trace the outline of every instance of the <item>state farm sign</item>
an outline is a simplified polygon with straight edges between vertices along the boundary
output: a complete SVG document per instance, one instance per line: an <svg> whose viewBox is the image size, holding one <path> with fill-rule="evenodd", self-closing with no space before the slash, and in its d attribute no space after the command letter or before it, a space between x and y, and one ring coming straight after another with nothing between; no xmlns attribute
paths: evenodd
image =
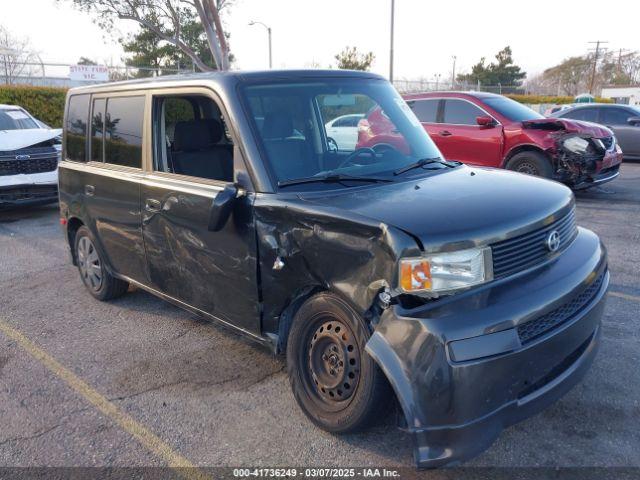
<svg viewBox="0 0 640 480"><path fill-rule="evenodd" d="M92 65L77 65L73 66L70 66L69 77L71 80L84 81L107 82L109 80L108 69L106 66Z"/></svg>

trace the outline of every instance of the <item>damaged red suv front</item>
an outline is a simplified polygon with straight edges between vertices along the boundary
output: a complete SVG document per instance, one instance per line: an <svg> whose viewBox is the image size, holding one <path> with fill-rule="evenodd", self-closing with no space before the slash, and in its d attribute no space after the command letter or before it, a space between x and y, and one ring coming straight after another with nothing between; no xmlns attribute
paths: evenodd
<svg viewBox="0 0 640 480"><path fill-rule="evenodd" d="M575 188L584 188L609 181L617 177L622 159L622 152L611 130L603 126L591 123L564 119L536 119L522 122L524 133L541 145L552 160L555 169L554 178Z"/></svg>
<svg viewBox="0 0 640 480"><path fill-rule="evenodd" d="M502 168L561 181L574 189L584 188L611 180L618 176L623 154L611 130L603 126L586 122L556 118L548 119L526 106L501 95L481 92L433 92L431 93L404 95L405 100L446 159L459 161L471 165ZM363 148L383 142L402 150L403 146L390 126L384 112L379 109L372 109L360 122L358 130L358 147Z"/></svg>

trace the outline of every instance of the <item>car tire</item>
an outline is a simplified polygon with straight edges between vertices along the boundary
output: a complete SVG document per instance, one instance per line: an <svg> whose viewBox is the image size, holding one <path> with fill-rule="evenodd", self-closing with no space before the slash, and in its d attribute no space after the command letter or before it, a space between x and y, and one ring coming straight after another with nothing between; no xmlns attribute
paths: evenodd
<svg viewBox="0 0 640 480"><path fill-rule="evenodd" d="M95 245L95 241L90 231L87 227L83 226L77 230L75 237L75 255L76 261L81 278L85 286L92 296L102 301L114 299L123 295L128 289L128 282L115 278L106 269L104 260Z"/></svg>
<svg viewBox="0 0 640 480"><path fill-rule="evenodd" d="M341 299L331 293L320 293L308 299L300 308L295 315L287 343L287 369L292 390L298 405L314 424L327 431L337 433L353 432L367 428L384 414L394 395L385 376L373 359L365 351L365 345L370 336L368 327L363 318Z"/></svg>
<svg viewBox="0 0 640 480"><path fill-rule="evenodd" d="M509 161L506 166L506 169L526 174L533 175L549 179L553 178L553 168L550 161L543 153L534 151L526 151L515 154Z"/></svg>

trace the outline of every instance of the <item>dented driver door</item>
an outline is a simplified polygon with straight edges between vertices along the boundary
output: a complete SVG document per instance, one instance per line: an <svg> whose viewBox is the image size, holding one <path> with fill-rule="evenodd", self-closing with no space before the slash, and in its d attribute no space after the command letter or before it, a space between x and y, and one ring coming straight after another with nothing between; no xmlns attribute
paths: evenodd
<svg viewBox="0 0 640 480"><path fill-rule="evenodd" d="M222 229L216 232L209 231L208 227L212 201L221 190L220 186L174 178L169 174L150 174L141 187L142 211L142 226L149 278L154 289L216 318L251 333L258 334L260 329L260 314L258 296L256 244L255 229L252 217L253 197L246 194L235 202L231 216Z"/></svg>

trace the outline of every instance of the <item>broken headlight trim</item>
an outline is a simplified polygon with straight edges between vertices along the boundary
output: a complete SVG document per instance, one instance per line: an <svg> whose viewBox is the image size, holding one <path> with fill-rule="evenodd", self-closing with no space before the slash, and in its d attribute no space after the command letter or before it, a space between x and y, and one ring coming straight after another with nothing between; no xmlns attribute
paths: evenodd
<svg viewBox="0 0 640 480"><path fill-rule="evenodd" d="M566 139L562 141L563 148L573 153L583 155L587 153L590 143L586 140L578 136L573 136Z"/></svg>
<svg viewBox="0 0 640 480"><path fill-rule="evenodd" d="M399 288L406 293L427 293L442 294L451 293L493 280L491 248L487 247L424 255L421 257L401 259L399 265Z"/></svg>

